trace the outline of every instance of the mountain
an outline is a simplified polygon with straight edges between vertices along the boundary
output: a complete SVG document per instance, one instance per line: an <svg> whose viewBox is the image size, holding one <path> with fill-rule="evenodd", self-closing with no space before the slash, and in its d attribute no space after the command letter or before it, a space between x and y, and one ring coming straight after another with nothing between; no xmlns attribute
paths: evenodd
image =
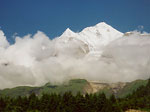
<svg viewBox="0 0 150 112"><path fill-rule="evenodd" d="M87 55L100 57L98 56L100 56L103 50L103 47L107 45L112 41L118 38L123 36L123 34L104 22L100 22L102 23L99 23L94 26L88 27L84 29L80 32L75 33L68 28L65 31L60 37L56 39L56 45L54 46L67 47L65 48L70 48L74 45L76 45L76 49L78 49L78 53L75 54L77 54L81 53L81 52ZM59 49L61 48L56 48ZM61 52L60 50L59 52Z"/></svg>
<svg viewBox="0 0 150 112"><path fill-rule="evenodd" d="M57 93L62 94L68 91L71 91L74 95L78 93L79 91L82 95L83 94L89 93L87 94L96 93L100 93L104 92L108 98L111 94L113 94L117 97L124 97L130 94L138 88L143 85L146 85L148 81L146 80L137 80L132 82L122 83L121 82L117 83L103 83L95 81L90 81L90 82L86 80L82 79L73 79L66 83L65 83L61 85L54 85L50 83L45 84L45 85L40 87L36 87L22 86L13 88L9 88L1 90L0 91L0 96L8 96L12 97L21 96L28 96L32 93L35 93L37 96L42 97L40 96L44 93L49 93L47 94L53 93Z"/></svg>
<svg viewBox="0 0 150 112"><path fill-rule="evenodd" d="M21 86L13 88L9 88L2 90L0 90L0 96L8 96L12 97L21 96L27 96L31 94L31 93L35 93L36 95L40 96L44 93L58 93L62 94L68 91L70 91L74 94L78 93L76 92L81 92L83 94L85 93L84 89L88 84L88 82L86 80L82 79L73 79L75 80L71 80L67 83L65 83L61 85L54 85L50 83L46 83L44 86L38 87L37 87Z"/></svg>
<svg viewBox="0 0 150 112"><path fill-rule="evenodd" d="M94 93L99 93L100 91L100 93L104 92L106 95L107 96L111 96L109 95L113 94L117 97L124 97L130 94L141 86L145 86L148 82L148 80L134 80L136 81L128 82L124 82L112 83L108 83L94 82L90 82L90 83L92 87L94 91L95 89Z"/></svg>
<svg viewBox="0 0 150 112"><path fill-rule="evenodd" d="M22 38L16 37L14 44L9 46L3 32L0 32L0 42L3 42L3 45L0 44L0 89L4 88L22 86L41 86L47 82L51 82L53 84L61 84L71 79L78 78L97 81L110 82L116 82L120 81L124 82L128 81L132 81L136 79L144 79L148 77L150 63L149 59L150 49L149 51L150 43L150 39L143 37L139 36L139 34L132 37L132 32L125 34L118 31L104 22L101 22L94 26L88 27L84 29L80 32L74 32L67 28L65 32L59 37L51 40L43 33L39 31L33 36L28 35ZM125 35L131 35L131 37L122 37Z"/></svg>

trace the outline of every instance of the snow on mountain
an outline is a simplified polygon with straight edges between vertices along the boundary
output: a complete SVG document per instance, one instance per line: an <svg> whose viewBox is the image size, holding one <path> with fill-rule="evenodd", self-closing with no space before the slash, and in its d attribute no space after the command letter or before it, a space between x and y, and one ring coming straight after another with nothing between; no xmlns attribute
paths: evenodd
<svg viewBox="0 0 150 112"><path fill-rule="evenodd" d="M81 32L77 33L76 33L72 31L68 28L66 30L57 40L56 44L59 45L61 44L61 48L62 46L71 47L73 43L78 45L78 49L83 52L89 55L91 55L99 57L101 55L103 47L107 45L112 41L118 38L123 36L123 33L120 32L115 29L104 22L102 22L94 26L85 28Z"/></svg>
<svg viewBox="0 0 150 112"><path fill-rule="evenodd" d="M73 37L77 35L76 33L72 31L68 28L67 28L61 36L62 39L62 37L66 38Z"/></svg>
<svg viewBox="0 0 150 112"><path fill-rule="evenodd" d="M75 78L107 82L118 82L123 81L123 82L136 80L137 79L145 79L149 77L150 69L150 60L149 56L150 52L150 37L149 33L131 32L124 34L118 31L112 27L103 22L91 27L88 27L77 33L72 31L68 28L60 37L51 40L42 32L37 32L34 36L28 35L21 37L16 37L14 44L9 45L3 32L0 29L0 89L5 88L19 86L25 86L29 85L34 86L39 86L49 82L53 84L60 84L69 80Z"/></svg>
<svg viewBox="0 0 150 112"><path fill-rule="evenodd" d="M72 31L68 28L66 30L60 37L56 38L51 43L51 39L50 41L47 36L42 33L39 32L31 38L30 37L29 35L23 38L16 38L16 43L13 45L8 46L10 45L9 44L5 37L3 32L0 29L0 55L1 53L0 59L0 63L4 63L11 62L15 63L15 65L23 65L28 67L32 65L36 60L40 60L51 57L55 57L63 55L66 55L63 57L69 56L67 57L83 58L86 56L88 59L91 58L99 57L103 51L103 47L110 43L112 41L122 36L123 34L110 26L103 22L94 26L85 28L81 32L77 33L76 33ZM10 54L12 55L10 57L9 53ZM23 59L21 58L24 57Z"/></svg>

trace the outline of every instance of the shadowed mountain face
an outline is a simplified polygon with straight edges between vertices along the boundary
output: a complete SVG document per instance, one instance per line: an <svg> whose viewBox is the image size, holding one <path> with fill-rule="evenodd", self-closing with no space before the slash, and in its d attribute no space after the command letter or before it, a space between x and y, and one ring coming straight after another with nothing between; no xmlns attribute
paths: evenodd
<svg viewBox="0 0 150 112"><path fill-rule="evenodd" d="M9 89L6 89L0 90L0 96L8 96L12 97L21 96L28 96L32 93L34 93L40 97L43 93L57 93L62 94L68 91L71 91L74 95L78 93L79 92L83 94L89 93L87 94L94 93L100 93L104 92L108 98L111 94L117 95L115 96L118 97L122 97L126 96L134 91L139 87L147 84L147 80L137 80L132 82L122 83L121 82L117 83L103 83L95 81L92 81L88 82L87 80L81 79L74 79L72 80L71 80L67 83L65 83L61 85L54 85L50 83L45 84L45 85L40 87L36 87L22 86Z"/></svg>

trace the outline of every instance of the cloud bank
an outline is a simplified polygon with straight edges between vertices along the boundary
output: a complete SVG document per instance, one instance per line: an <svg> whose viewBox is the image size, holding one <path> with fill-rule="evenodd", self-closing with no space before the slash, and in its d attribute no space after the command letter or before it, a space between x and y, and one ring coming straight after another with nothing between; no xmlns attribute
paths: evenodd
<svg viewBox="0 0 150 112"><path fill-rule="evenodd" d="M4 35L3 31L0 31L0 89L11 87L26 85L35 86L39 86L44 84L48 82L55 84L60 84L73 78L84 78L88 80L94 80L106 82L131 81L138 79L145 79L150 77L150 35L146 33L133 32L129 35L124 35L124 36L113 41L108 45L103 48L103 52L101 56L96 59L87 57L85 53L80 52L79 46L83 44L78 42L74 41L65 45L57 44L58 38L51 40L42 32L38 31L35 35L31 36L32 35L27 35L23 37L15 37L15 43L11 45L9 44Z"/></svg>

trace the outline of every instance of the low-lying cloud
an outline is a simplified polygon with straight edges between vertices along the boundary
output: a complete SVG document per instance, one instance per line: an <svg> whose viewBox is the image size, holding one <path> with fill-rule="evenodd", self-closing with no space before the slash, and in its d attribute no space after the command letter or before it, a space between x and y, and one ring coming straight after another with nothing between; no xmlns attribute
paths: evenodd
<svg viewBox="0 0 150 112"><path fill-rule="evenodd" d="M89 56L87 56L78 49L81 43L75 42L69 43L64 46L60 43L59 45L57 42L57 38L50 40L44 33L39 31L33 36L29 35L22 37L15 37L15 43L11 45L8 42L2 31L0 31L0 87L1 89L9 87L21 86L22 85L39 86L44 84L48 82L55 84L59 84L69 80L73 78L84 78L88 80L94 80L106 82L130 81L138 79L145 79L150 77L150 35L146 33L142 34L138 32L133 32L129 36L124 36L112 42L108 45L103 48L103 52L101 56L96 59Z"/></svg>

